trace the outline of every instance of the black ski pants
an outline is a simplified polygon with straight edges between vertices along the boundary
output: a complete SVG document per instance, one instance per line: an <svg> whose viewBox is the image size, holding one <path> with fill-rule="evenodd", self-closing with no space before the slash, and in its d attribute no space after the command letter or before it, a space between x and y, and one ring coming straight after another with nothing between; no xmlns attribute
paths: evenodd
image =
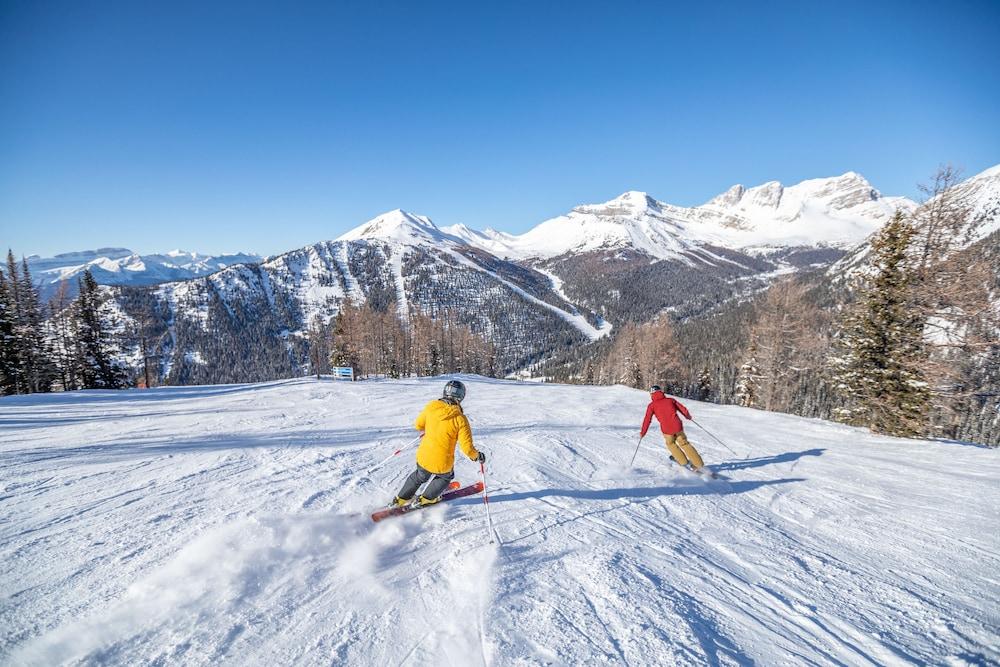
<svg viewBox="0 0 1000 667"><path fill-rule="evenodd" d="M422 494L423 498L434 499L441 495L454 477L454 471L437 474L429 472L418 465L416 470L409 475L398 494L399 499L407 500L412 499L419 487L430 480Z"/></svg>

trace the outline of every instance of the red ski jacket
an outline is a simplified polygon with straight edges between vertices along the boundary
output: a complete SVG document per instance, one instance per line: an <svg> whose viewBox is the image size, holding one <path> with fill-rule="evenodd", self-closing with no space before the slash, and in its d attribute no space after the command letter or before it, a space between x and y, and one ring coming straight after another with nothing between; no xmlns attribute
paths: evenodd
<svg viewBox="0 0 1000 667"><path fill-rule="evenodd" d="M662 391L652 392L652 400L647 408L640 435L645 436L654 413L659 423L662 433L669 435L674 435L683 431L683 426L677 414L678 411L688 419L692 417L685 407L675 399L665 396Z"/></svg>

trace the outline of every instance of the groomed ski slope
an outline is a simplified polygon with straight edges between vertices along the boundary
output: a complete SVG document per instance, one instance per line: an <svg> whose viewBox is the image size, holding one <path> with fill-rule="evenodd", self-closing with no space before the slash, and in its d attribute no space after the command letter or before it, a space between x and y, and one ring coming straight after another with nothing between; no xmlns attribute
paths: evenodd
<svg viewBox="0 0 1000 667"><path fill-rule="evenodd" d="M694 426L688 432L709 463L730 481L708 482L670 466L657 437L648 438L633 470L626 469L648 396L639 390L516 383L470 378L466 406L478 445L487 452L492 514L501 544L489 544L481 498L470 498L372 525L366 513L390 498L414 461L412 448L380 466L375 465L412 437L411 418L445 383L441 378L344 383L306 379L263 384L0 398L0 664L327 665L759 665L980 664L1000 661L997 573L1000 569L1000 466L996 451L958 444L885 438L832 423L687 401L696 419L748 459L733 456ZM456 472L464 483L478 479L478 466L461 459Z"/></svg>

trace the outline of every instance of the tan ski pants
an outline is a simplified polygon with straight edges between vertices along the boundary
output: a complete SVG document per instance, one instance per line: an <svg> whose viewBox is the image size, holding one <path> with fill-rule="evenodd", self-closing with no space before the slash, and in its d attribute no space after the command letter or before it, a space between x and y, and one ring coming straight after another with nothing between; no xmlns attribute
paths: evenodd
<svg viewBox="0 0 1000 667"><path fill-rule="evenodd" d="M674 435L664 434L665 443L667 448L674 459L679 465L685 466L689 460L694 468L701 468L704 464L700 455L687 439L685 433L682 431Z"/></svg>

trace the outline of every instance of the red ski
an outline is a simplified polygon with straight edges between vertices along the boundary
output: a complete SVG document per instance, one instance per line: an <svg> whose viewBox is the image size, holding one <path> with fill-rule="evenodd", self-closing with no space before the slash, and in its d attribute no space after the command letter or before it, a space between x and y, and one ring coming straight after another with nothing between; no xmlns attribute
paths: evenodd
<svg viewBox="0 0 1000 667"><path fill-rule="evenodd" d="M483 482L476 482L475 484L442 494L440 502L444 502L463 497L474 495L483 491L484 487ZM420 506L406 505L405 506L388 508L376 511L371 516L372 520L376 522L389 517L401 515L424 508ZM433 507L440 503L436 503L433 505L429 505L424 507Z"/></svg>

